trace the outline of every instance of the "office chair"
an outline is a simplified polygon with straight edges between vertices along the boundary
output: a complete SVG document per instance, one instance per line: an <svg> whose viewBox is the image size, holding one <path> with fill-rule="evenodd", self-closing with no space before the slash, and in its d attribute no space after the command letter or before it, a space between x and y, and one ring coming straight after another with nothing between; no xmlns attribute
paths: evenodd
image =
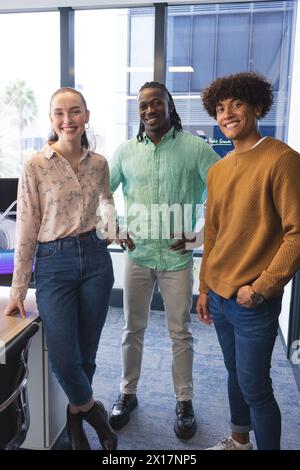
<svg viewBox="0 0 300 470"><path fill-rule="evenodd" d="M27 386L28 370L27 364L28 358L28 352L32 336L38 331L39 327L38 323L34 322L9 343L6 349L5 364L0 364L0 449L12 450L19 448L24 441L29 427L30 421Z"/></svg>

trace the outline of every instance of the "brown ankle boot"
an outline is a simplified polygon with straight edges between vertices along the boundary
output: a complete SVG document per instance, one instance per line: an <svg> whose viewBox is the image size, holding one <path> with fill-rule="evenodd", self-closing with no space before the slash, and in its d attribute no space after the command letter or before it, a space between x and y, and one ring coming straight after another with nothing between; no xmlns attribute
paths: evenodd
<svg viewBox="0 0 300 470"><path fill-rule="evenodd" d="M69 409L69 404L67 410L67 420L66 425L67 433L69 438L70 444L72 450L90 450L90 446L87 437L83 428L82 418L80 413L76 414L72 414Z"/></svg>
<svg viewBox="0 0 300 470"><path fill-rule="evenodd" d="M103 449L108 450L112 450L117 449L117 435L113 431L108 421L108 416L103 404L99 401L95 401L93 407L89 411L80 413L81 417L91 425L96 431L101 445Z"/></svg>

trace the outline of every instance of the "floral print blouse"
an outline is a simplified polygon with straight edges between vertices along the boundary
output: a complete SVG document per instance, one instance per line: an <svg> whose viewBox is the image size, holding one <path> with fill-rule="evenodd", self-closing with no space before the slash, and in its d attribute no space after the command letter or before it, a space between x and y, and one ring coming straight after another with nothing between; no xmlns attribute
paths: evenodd
<svg viewBox="0 0 300 470"><path fill-rule="evenodd" d="M75 174L69 163L48 144L43 149L34 155L25 163L19 181L18 189L17 218L15 246L14 272L10 297L25 299L31 276L37 242L46 242L69 236L75 236L79 234L96 228L101 216L103 223L108 223L111 217L115 219L115 211L113 199L109 183L109 172L107 160L103 156L84 149L78 167L78 173Z"/></svg>

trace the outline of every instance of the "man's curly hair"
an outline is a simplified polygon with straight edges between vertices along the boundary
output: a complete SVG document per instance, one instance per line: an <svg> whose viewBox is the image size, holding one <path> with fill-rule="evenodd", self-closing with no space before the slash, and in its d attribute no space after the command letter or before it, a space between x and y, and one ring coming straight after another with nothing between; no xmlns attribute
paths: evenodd
<svg viewBox="0 0 300 470"><path fill-rule="evenodd" d="M272 86L266 78L254 72L243 72L241 73L233 74L216 79L211 85L204 89L202 93L202 99L203 105L209 115L216 119L216 108L220 101L228 99L238 99L247 103L253 106L258 106L262 109L259 118L263 118L267 114L271 107L273 102L273 97Z"/></svg>

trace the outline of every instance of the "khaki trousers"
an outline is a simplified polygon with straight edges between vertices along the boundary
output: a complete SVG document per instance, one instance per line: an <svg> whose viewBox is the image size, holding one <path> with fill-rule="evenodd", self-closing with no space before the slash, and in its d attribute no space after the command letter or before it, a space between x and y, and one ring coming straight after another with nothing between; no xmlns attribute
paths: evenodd
<svg viewBox="0 0 300 470"><path fill-rule="evenodd" d="M124 295L124 304L125 324L122 337L122 377L120 387L122 393L131 394L136 392L138 381L140 376L143 350L144 334L148 323L149 313L154 287L157 281L165 306L167 326L172 343L172 372L176 398L180 400L188 400L192 399L193 384L192 379L193 349L193 340L190 325L190 311L192 303L193 273L193 262L185 269L177 271L159 271L135 265L126 255L125 270Z"/></svg>

